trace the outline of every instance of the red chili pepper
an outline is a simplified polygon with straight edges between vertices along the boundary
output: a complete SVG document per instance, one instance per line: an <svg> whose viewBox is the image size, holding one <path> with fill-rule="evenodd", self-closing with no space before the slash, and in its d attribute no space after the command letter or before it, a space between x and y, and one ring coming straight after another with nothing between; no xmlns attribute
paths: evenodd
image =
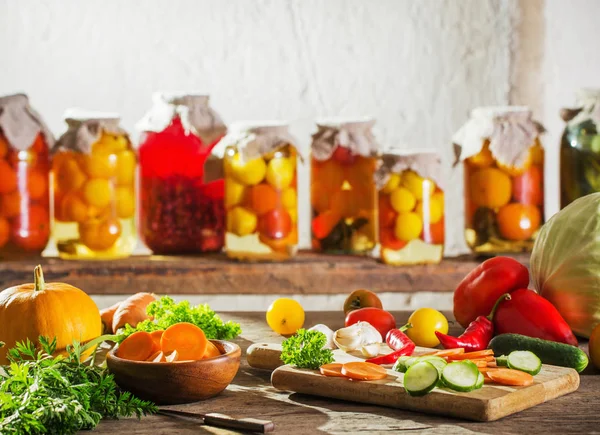
<svg viewBox="0 0 600 435"><path fill-rule="evenodd" d="M392 353L369 359L365 362L381 365L384 364L394 364L400 356L411 356L415 349L415 344L403 331L413 326L410 323L398 329L390 329L386 335L386 342L390 348L394 350Z"/></svg>
<svg viewBox="0 0 600 435"><path fill-rule="evenodd" d="M496 302L489 316L479 316L472 322L468 326L464 332L458 337L453 337L435 330L437 337L444 348L447 349L464 348L466 352L472 352L486 349L494 334L494 327L492 322L495 313L500 303L509 295L505 294L500 297Z"/></svg>

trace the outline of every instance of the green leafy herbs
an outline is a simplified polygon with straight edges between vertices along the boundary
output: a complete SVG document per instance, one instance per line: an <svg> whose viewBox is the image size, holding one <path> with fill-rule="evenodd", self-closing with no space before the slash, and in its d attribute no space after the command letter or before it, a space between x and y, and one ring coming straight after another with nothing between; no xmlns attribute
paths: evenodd
<svg viewBox="0 0 600 435"><path fill-rule="evenodd" d="M147 308L147 314L153 319L143 321L134 328L127 324L122 331L123 339L128 336L137 331L144 331L151 332L157 330L163 330L174 324L182 322L186 322L194 324L202 329L208 339L214 339L229 340L234 338L241 334L241 328L239 324L231 321L223 322L219 316L206 304L195 306L191 306L188 300L177 303L171 298L163 295L160 299L149 304Z"/></svg>
<svg viewBox="0 0 600 435"><path fill-rule="evenodd" d="M129 393L120 391L111 375L101 367L84 365L81 361L81 355L89 346L82 347L76 342L67 349L67 356L52 356L56 349L56 338L52 341L44 337L39 337L39 352L31 341L20 342L8 352L9 366L0 367L0 434L71 434L83 429L94 429L102 418L128 417L133 415L140 416L157 412L157 407L151 402L140 400Z"/></svg>
<svg viewBox="0 0 600 435"><path fill-rule="evenodd" d="M303 329L299 329L295 335L285 340L282 345L282 349L281 360L286 364L290 364L299 368L318 369L321 365L333 362L333 352L329 349L323 348L327 341L327 337L322 332L316 331L310 331Z"/></svg>

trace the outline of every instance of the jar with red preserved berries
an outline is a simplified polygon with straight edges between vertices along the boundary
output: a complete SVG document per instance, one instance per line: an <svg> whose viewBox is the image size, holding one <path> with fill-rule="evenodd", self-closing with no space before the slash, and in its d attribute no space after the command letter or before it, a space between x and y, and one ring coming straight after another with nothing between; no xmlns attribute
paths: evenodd
<svg viewBox="0 0 600 435"><path fill-rule="evenodd" d="M54 138L37 113L29 104L28 97L22 94L0 97L0 260L12 260L39 257L46 246L50 235L49 149L54 144Z"/></svg>
<svg viewBox="0 0 600 435"><path fill-rule="evenodd" d="M140 237L155 254L188 254L221 251L224 243L224 229L225 215L223 203L224 191L224 178L209 179L205 166L214 146L226 132L226 127L217 113L209 106L209 96L160 92L153 96L153 107L136 126L141 132L139 152L140 178L140 196L139 215Z"/></svg>

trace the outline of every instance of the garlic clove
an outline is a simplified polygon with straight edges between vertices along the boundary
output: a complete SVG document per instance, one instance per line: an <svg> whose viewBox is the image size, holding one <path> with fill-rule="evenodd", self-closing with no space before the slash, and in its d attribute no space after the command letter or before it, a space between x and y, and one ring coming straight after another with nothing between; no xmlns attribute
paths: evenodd
<svg viewBox="0 0 600 435"><path fill-rule="evenodd" d="M382 342L382 338L380 333L373 326L366 322L359 322L355 324L338 330L334 333L333 338L334 343L341 349L347 352L354 350L358 350L365 346L373 344L378 344ZM377 353L380 351L377 348Z"/></svg>
<svg viewBox="0 0 600 435"><path fill-rule="evenodd" d="M361 348L361 352L365 357L372 358L378 356L380 351L380 343L373 343L371 344L365 345Z"/></svg>
<svg viewBox="0 0 600 435"><path fill-rule="evenodd" d="M362 338L358 335L347 337L341 337L334 335L333 340L337 347L346 352L349 352L358 349L362 346Z"/></svg>
<svg viewBox="0 0 600 435"><path fill-rule="evenodd" d="M333 339L334 333L334 331L327 326L323 324L317 324L310 328L309 330L313 330L321 332L327 337L327 341L323 348L326 349L334 349L337 347Z"/></svg>

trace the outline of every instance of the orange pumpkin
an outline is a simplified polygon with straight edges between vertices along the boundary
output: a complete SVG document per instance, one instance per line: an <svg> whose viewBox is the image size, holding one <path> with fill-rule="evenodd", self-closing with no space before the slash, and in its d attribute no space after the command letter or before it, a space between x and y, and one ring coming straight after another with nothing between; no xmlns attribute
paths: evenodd
<svg viewBox="0 0 600 435"><path fill-rule="evenodd" d="M0 365L7 364L7 350L13 348L16 342L28 339L37 344L39 336L45 336L51 339L56 337L57 343L57 353L64 353L67 345L72 344L74 340L85 343L101 335L102 331L102 324L99 311L93 300L83 291L70 285L62 283L45 283L41 266L37 265L34 272L34 283L15 286L0 292L0 340L5 342L5 346L0 349ZM83 355L84 359L93 352L93 347Z"/></svg>

